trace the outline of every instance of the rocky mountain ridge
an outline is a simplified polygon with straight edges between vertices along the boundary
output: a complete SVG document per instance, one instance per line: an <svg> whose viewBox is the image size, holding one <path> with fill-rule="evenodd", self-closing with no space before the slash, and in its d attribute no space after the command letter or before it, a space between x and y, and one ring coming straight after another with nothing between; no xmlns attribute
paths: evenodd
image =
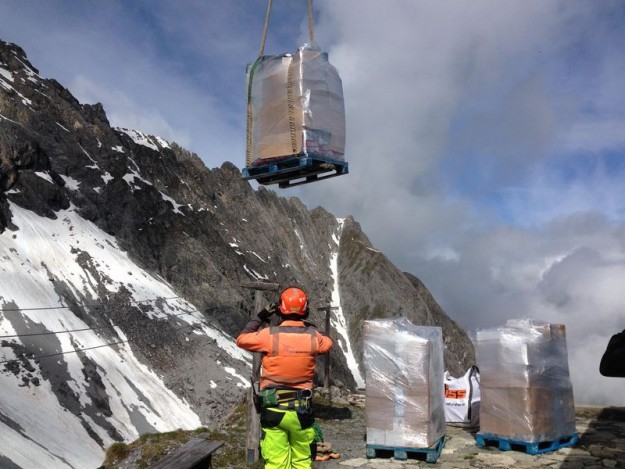
<svg viewBox="0 0 625 469"><path fill-rule="evenodd" d="M0 243L3 262L0 268L1 339L0 380L17 395L10 405L0 403L0 438L21 438L21 444L0 452L0 460L22 467L29 458L19 454L39 445L32 458L53 457L52 467L81 467L82 461L96 459L109 442L132 439L142 432L197 425L211 426L243 396L249 373L249 356L236 349L231 342L254 310L254 291L241 286L251 281L303 286L311 297L312 322L323 326L321 308L333 304L331 335L337 344L332 353L331 380L352 389L363 384L361 324L365 320L403 315L416 324L443 327L446 368L458 375L474 362L473 347L465 332L445 314L418 278L398 270L369 240L353 217L339 219L320 206L310 211L299 199L283 197L264 186L255 191L231 162L209 170L198 156L173 143L133 130L111 128L101 104L81 104L58 81L42 78L19 47L0 40ZM82 448L64 455L63 442L46 447L33 432L57 432L58 413L50 413L40 426L21 420L19 406L28 406L33 394L44 400L84 434ZM267 302L277 294L265 293Z"/></svg>

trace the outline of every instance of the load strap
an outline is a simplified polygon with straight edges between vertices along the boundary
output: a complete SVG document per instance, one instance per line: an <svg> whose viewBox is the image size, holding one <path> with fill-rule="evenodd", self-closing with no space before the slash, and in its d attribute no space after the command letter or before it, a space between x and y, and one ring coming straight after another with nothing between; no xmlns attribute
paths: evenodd
<svg viewBox="0 0 625 469"><path fill-rule="evenodd" d="M268 0L265 20L263 30L259 52L259 57L264 56L264 51L266 40L271 9L272 5L272 0ZM308 0L308 15L309 37L311 46L314 42L313 19L313 13L312 0Z"/></svg>

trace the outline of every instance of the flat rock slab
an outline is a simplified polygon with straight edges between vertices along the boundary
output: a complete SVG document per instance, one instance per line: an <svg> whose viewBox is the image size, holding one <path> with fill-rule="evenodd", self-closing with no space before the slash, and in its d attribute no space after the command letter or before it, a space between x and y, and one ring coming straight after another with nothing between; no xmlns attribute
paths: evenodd
<svg viewBox="0 0 625 469"><path fill-rule="evenodd" d="M495 468L513 467L517 469L535 469L547 467L574 469L581 469L589 467L625 468L625 420L619 420L625 413L614 409L593 409L577 413L576 428L579 433L579 441L575 446L562 448L552 452L534 455L516 451L502 451L493 447L477 447L475 437L477 430L470 431L455 427L447 427L446 443L436 463L428 463L424 461L388 459L366 459L366 425L364 409L352 406L352 418L331 419L329 411L324 415L325 419L318 419L326 441L331 443L333 450L343 455L340 459L313 463L313 468L318 469L358 468L365 469L407 469L417 467L427 467L444 469Z"/></svg>

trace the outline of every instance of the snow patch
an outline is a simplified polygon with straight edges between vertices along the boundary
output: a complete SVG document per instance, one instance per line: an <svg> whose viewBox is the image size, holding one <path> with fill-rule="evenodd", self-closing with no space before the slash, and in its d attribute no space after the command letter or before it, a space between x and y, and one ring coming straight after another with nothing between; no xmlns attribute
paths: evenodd
<svg viewBox="0 0 625 469"><path fill-rule="evenodd" d="M248 379L244 378L244 377L237 373L235 369L230 367L224 367L224 371L241 381L237 383L237 387L250 388L251 384Z"/></svg>
<svg viewBox="0 0 625 469"><path fill-rule="evenodd" d="M123 176L123 179L126 181L133 191L135 190L139 190L142 188L136 184L136 180L138 180L149 186L154 187L152 183L146 179L142 177L139 173L139 169L135 162L130 157L129 159L134 165L137 170L132 170L128 173ZM174 213L184 215L184 213L179 209L185 205L179 204L172 198L159 190L160 195L164 201L171 203Z"/></svg>
<svg viewBox="0 0 625 469"><path fill-rule="evenodd" d="M34 174L52 184L54 184L53 180L52 179L47 172L43 172L35 171Z"/></svg>
<svg viewBox="0 0 625 469"><path fill-rule="evenodd" d="M0 76L6 80L12 82L14 82L14 78L12 73L5 69L1 67L0 68Z"/></svg>
<svg viewBox="0 0 625 469"><path fill-rule="evenodd" d="M158 138L152 137L136 130L129 129L123 128L115 129L129 136L136 144L144 146L151 149L155 151L160 151L158 145L160 142Z"/></svg>
<svg viewBox="0 0 625 469"><path fill-rule="evenodd" d="M251 277L258 281L259 280L269 280L269 277L265 275L260 274L253 269L249 268L245 263L243 267L246 272Z"/></svg>
<svg viewBox="0 0 625 469"><path fill-rule="evenodd" d="M55 123L60 127L60 128L69 133L70 131L60 123L58 122Z"/></svg>
<svg viewBox="0 0 625 469"><path fill-rule="evenodd" d="M32 101L24 96L15 89L10 83L14 83L14 78L12 73L4 68L0 67L0 86L6 90L10 92L14 93L20 97L23 104L30 107L32 103Z"/></svg>
<svg viewBox="0 0 625 469"><path fill-rule="evenodd" d="M342 232L345 219L337 219L338 223L337 231L333 234L332 238L336 244L336 248L332 253L330 260L330 268L332 273L333 283L332 300L331 304L334 309L334 314L331 318L331 324L335 329L337 333L343 340L338 341L347 361L348 367L351 371L356 383L357 387L363 388L365 384L353 351L351 345L349 338L346 319L341 306L338 278L338 260L340 237Z"/></svg>

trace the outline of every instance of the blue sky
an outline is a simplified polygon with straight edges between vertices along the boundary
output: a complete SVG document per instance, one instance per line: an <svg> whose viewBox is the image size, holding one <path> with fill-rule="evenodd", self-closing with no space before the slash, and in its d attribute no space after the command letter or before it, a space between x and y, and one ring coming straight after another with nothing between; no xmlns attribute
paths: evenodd
<svg viewBox="0 0 625 469"><path fill-rule="evenodd" d="M320 204L338 217L354 216L373 243L397 265L422 279L451 317L469 330L500 325L510 318L529 317L567 324L576 397L583 402L609 400L622 383L598 376L598 361L610 335L625 328L625 163L625 3L619 0L478 0L474 1L354 0L315 0L315 39L343 78L347 123L346 157L350 165L350 175L287 190L276 189L281 195L298 197L312 209ZM56 1L0 2L0 38L21 45L43 76L57 79L83 103L102 102L112 124L155 134L195 151L211 168L230 160L241 168L244 163L245 103L245 67L258 53L266 5L264 0L214 0ZM275 0L265 52L291 52L307 40L306 0Z"/></svg>

